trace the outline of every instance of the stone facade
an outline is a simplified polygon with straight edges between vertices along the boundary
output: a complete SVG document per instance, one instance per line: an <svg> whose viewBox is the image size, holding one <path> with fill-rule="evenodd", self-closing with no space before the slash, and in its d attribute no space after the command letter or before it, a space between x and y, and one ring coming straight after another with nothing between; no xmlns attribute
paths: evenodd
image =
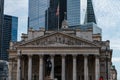
<svg viewBox="0 0 120 80"><path fill-rule="evenodd" d="M93 34L92 29L88 29L85 31L83 31L79 29L72 29L66 28L68 29L62 29L58 31L46 31L43 29L37 31L30 29L28 33L29 34L23 34L22 37L22 41L13 43L13 42L10 43L9 56L9 70L10 80L45 80L47 76L46 75L47 70L46 69L46 61L47 57L50 57L52 64L51 74L50 75L51 79L60 80L99 80L99 78L101 75L104 79L105 80L107 75L110 80L110 70L112 54L112 50L110 49L110 45L108 40L106 41L101 41L101 35L99 34Z"/></svg>

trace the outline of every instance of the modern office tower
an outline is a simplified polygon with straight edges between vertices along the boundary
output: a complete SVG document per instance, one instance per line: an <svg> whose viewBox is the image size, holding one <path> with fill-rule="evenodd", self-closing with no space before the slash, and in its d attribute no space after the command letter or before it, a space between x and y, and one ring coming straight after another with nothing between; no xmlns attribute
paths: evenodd
<svg viewBox="0 0 120 80"><path fill-rule="evenodd" d="M37 30L41 27L45 27L47 31L48 30L57 30L61 28L62 21L64 20L64 15L66 12L66 18L68 22L69 26L74 26L72 27L76 26L81 25L81 18L82 19L84 18L82 18L83 14L82 16L83 13L81 12L82 6L81 7L82 0L43 0L45 1L41 0L29 0L29 28L33 28L33 29ZM83 19L85 20L82 20L82 21L86 21L85 22L85 23L90 22L95 22L96 24L95 16L93 8L93 5L91 0L87 0L87 1L85 0L84 3L88 5L87 6L85 10L86 12L86 18ZM85 16L85 14L83 15Z"/></svg>
<svg viewBox="0 0 120 80"><path fill-rule="evenodd" d="M9 80L8 77L9 76L8 73L9 69L8 71L8 61L2 60L0 60L0 80Z"/></svg>
<svg viewBox="0 0 120 80"><path fill-rule="evenodd" d="M59 21L58 23L59 19L58 21L59 17L58 19L59 15L59 0L50 0L48 9L46 10L45 19L45 29L48 30L54 30L58 28L58 27Z"/></svg>
<svg viewBox="0 0 120 80"><path fill-rule="evenodd" d="M7 15L4 15L4 22L2 34L3 34L2 39L2 50L1 59L4 60L8 60L8 52L7 51L9 48L10 41L16 42L17 41L17 37L18 25L18 17L11 16Z"/></svg>
<svg viewBox="0 0 120 80"><path fill-rule="evenodd" d="M45 13L48 8L49 2L49 0L29 0L29 11L28 16L29 14L28 18L29 16L28 24L28 28L32 28L36 30L37 30L42 27L45 27Z"/></svg>
<svg viewBox="0 0 120 80"><path fill-rule="evenodd" d="M36 30L37 30L42 27L46 28L47 31L48 29L48 28L53 30L54 28L54 30L58 28L58 23L60 27L62 22L62 21L64 18L64 12L66 12L66 0L29 0L29 12L28 16L29 14L28 23L28 28L32 28ZM55 13L57 13L57 11L59 14L59 15ZM58 7L59 9L59 13L58 11Z"/></svg>
<svg viewBox="0 0 120 80"><path fill-rule="evenodd" d="M3 14L4 10L3 12L4 8L4 0L0 0L0 27L2 26L3 22ZM1 30L2 29L0 29L0 30Z"/></svg>
<svg viewBox="0 0 120 80"><path fill-rule="evenodd" d="M87 0L87 7L85 19L85 23L89 23L92 22L96 23L96 19L94 11L94 9L93 5L92 0Z"/></svg>
<svg viewBox="0 0 120 80"><path fill-rule="evenodd" d="M51 0L50 2L50 6L46 12L47 16L46 14L47 18L46 16L46 30L57 30L61 28L62 20L63 22L64 18L66 18L68 22L69 26L73 26L80 25L80 14L81 16L80 11L80 0L73 0L75 1L71 0ZM66 12L66 16L64 16L65 14Z"/></svg>
<svg viewBox="0 0 120 80"><path fill-rule="evenodd" d="M2 48L2 44L1 46L2 42L2 32L3 22L3 18L4 6L4 0L0 0L0 58L1 60Z"/></svg>
<svg viewBox="0 0 120 80"><path fill-rule="evenodd" d="M69 26L74 26L82 24L80 22L82 21L80 20L81 18L80 14L81 16L80 8L81 10L81 5L79 4L81 4L80 0L67 0L67 19Z"/></svg>
<svg viewBox="0 0 120 80"><path fill-rule="evenodd" d="M57 29L61 28L62 22L63 21L65 16L64 15L67 11L67 4L66 6L67 0L50 0L50 4L47 11L46 12L46 20L45 18L46 22L45 24L46 24L45 28L47 29L45 30L59 30Z"/></svg>

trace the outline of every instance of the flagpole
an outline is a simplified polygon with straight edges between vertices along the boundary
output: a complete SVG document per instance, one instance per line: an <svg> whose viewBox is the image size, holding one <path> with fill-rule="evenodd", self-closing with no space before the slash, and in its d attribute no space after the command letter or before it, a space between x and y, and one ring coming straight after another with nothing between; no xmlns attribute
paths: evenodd
<svg viewBox="0 0 120 80"><path fill-rule="evenodd" d="M48 29L48 0L47 1L47 31Z"/></svg>
<svg viewBox="0 0 120 80"><path fill-rule="evenodd" d="M59 13L58 15L58 32L59 30Z"/></svg>
<svg viewBox="0 0 120 80"><path fill-rule="evenodd" d="M59 32L59 16L60 18L59 11L59 3L58 1L57 11L56 12L57 20L58 20L57 25L58 27L57 26Z"/></svg>
<svg viewBox="0 0 120 80"><path fill-rule="evenodd" d="M58 3L58 32L59 30L59 13L60 15L59 10L59 0Z"/></svg>

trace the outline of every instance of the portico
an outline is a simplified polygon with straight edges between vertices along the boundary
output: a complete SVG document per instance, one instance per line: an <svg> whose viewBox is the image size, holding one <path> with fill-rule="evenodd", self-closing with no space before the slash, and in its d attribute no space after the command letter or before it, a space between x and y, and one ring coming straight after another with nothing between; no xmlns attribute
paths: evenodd
<svg viewBox="0 0 120 80"><path fill-rule="evenodd" d="M28 63L23 65L28 65L27 68L29 70L24 71L24 72L28 72L27 75L28 76L21 76L27 80L31 80L35 78L34 75L36 75L36 79L37 80L44 80L46 76L45 63L45 56L47 56L51 57L52 67L51 75L50 76L52 79L57 78L59 79L57 80L82 80L82 79L86 80L90 80L91 77L91 80L98 80L99 78L100 73L99 70L99 49L97 48L93 48L89 49L89 48L80 49L76 47L76 48L74 47L71 51L71 47L64 47L64 48L59 46L59 47L55 49L55 47L47 47L47 50L45 46L44 48L39 47L38 49L34 50L34 48L32 49L29 47L23 49L23 47L19 48L21 49L21 56L25 56L27 57L26 60ZM21 72L19 68L18 68L17 69L17 80L20 80ZM17 62L18 67L20 67L20 62L24 62L24 60L22 60L18 57L18 64ZM34 68L38 68L39 71L36 73L35 74ZM58 69L61 70L57 72L55 71L57 67L62 67ZM35 64L39 66L37 67L32 67L32 64ZM18 52L18 56L19 56L20 49ZM57 61L54 61L58 59L58 63L55 62ZM21 68L22 70L26 70L22 67ZM91 72L91 70L88 69L92 69L93 72ZM70 68L66 66L71 66ZM70 71L72 73L69 73L69 69ZM38 74L39 76L38 78L37 76ZM36 60L33 59L37 58L36 59ZM37 59L38 61L38 62L36 61ZM92 61L94 62L89 62ZM27 73L23 73L25 74ZM57 58L58 57L60 58Z"/></svg>

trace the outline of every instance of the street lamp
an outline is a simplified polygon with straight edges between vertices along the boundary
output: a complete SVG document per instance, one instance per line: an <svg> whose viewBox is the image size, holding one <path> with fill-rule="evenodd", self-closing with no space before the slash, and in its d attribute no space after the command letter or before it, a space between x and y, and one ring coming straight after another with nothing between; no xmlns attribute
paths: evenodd
<svg viewBox="0 0 120 80"><path fill-rule="evenodd" d="M106 59L106 80L108 80L108 53L109 51L107 47L106 48L105 52L107 53L105 53Z"/></svg>

